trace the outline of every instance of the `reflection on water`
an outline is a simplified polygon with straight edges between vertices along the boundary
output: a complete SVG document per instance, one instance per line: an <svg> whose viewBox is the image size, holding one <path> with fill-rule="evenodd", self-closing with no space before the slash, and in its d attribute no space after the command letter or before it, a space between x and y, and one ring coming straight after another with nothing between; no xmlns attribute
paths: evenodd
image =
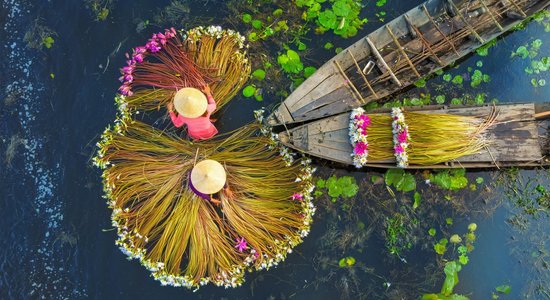
<svg viewBox="0 0 550 300"><path fill-rule="evenodd" d="M113 4L105 21L97 22L82 1L44 1L2 0L0 14L2 55L0 78L2 101L0 105L0 176L0 229L0 299L45 298L161 298L256 299L415 298L422 293L438 291L443 281L442 262L432 247L437 240L427 233L432 228L437 230L437 239L463 232L470 222L478 224L476 247L469 256L470 263L459 273L460 283L454 290L473 299L488 299L498 285L512 285L511 295L499 295L504 299L515 299L532 295L532 299L549 298L548 202L545 191L550 189L546 171L478 172L466 175L474 187L458 192L445 191L425 183L423 174L416 174L418 190L422 198L419 206L413 210L414 193L389 192L381 180L372 179L376 171L357 172L332 165L323 166L317 176L326 178L331 174L355 176L361 189L355 197L332 202L326 195L318 198L319 212L311 234L284 263L274 270L249 274L243 287L229 291L207 286L196 295L181 289L161 287L137 264L125 260L114 244L115 234L110 228L109 211L103 201L98 171L90 167L89 160L99 133L115 116L113 96L117 86L118 69L124 62L124 52L170 22L180 26L216 23L232 27L241 25L225 23L227 11L223 1L104 1ZM445 72L467 78L477 69L490 76L490 81L473 88L456 86L439 76L429 81L427 87L409 90L407 98L445 94L448 100L469 93L474 98L482 92L488 100L495 98L502 102L523 101L547 101L550 85L534 88L524 70L532 62L509 57L520 46L541 38L540 56L550 56L549 35L540 24L532 23L524 30L511 33L490 49L487 57L471 56ZM374 13L381 11L372 4L364 15L370 20L356 38L343 40L328 34L308 37L309 63L317 66L334 53L324 49L323 45L329 41L340 47L345 47L381 25ZM272 105L280 99L270 94L263 102L238 98L228 105L219 122L220 131L231 130L253 120L252 111L260 107ZM25 34L31 28L43 28L36 36L52 36L51 49L43 45L40 50L28 48ZM389 0L383 8L387 11L387 21L421 2ZM339 266L340 259L354 257L352 266ZM393 232L397 232L394 245L387 241ZM397 254L389 250L393 245L399 250ZM273 54L282 49L269 49ZM475 183L482 176L484 183ZM539 77L549 79L544 72Z"/></svg>

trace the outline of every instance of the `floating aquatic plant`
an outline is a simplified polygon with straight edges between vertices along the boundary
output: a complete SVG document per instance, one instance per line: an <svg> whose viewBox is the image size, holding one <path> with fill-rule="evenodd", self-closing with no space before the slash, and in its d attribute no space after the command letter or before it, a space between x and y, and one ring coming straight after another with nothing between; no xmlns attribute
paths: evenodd
<svg viewBox="0 0 550 300"><path fill-rule="evenodd" d="M468 233L465 234L463 240L459 235L455 234L450 237L450 242L455 244L456 252L453 252L451 257L457 258L454 260L447 260L444 266L444 270L445 278L440 293L436 293L424 294L421 299L426 300L451 299L456 300L466 300L470 299L465 296L453 293L454 288L459 282L458 274L462 269L462 267L468 264L469 260L467 254L471 252L474 249L473 244L475 241L475 231L478 227L474 222L468 226ZM434 245L435 252L440 255L444 255L447 249L446 246L449 240L444 238Z"/></svg>
<svg viewBox="0 0 550 300"><path fill-rule="evenodd" d="M416 182L415 177L411 174L406 172L402 169L396 168L398 169L390 169L385 172L384 180L387 186L393 186L399 191L407 192L412 191L416 189Z"/></svg>
<svg viewBox="0 0 550 300"><path fill-rule="evenodd" d="M322 195L325 191L330 198L331 196L332 202L336 202L339 197L350 198L356 195L359 189L359 188L354 177L348 176L337 177L333 175L327 179L319 179L316 184L317 189L314 194L318 197Z"/></svg>
<svg viewBox="0 0 550 300"><path fill-rule="evenodd" d="M137 259L164 285L195 287L212 282L218 286L235 287L242 283L245 270L264 269L276 266L308 234L314 210L310 195L312 190L311 175L313 171L307 159L295 159L270 136L269 130L255 125L250 125L211 141L206 141L198 144L172 136L126 116L116 120L115 126L107 129L102 136L94 163L103 169L104 188L109 206L113 209L112 222L118 233L117 245L130 258ZM213 159L223 164L227 174L227 187L218 194L219 206L201 198L188 188L189 175L196 159ZM259 134L260 130L268 135Z"/></svg>

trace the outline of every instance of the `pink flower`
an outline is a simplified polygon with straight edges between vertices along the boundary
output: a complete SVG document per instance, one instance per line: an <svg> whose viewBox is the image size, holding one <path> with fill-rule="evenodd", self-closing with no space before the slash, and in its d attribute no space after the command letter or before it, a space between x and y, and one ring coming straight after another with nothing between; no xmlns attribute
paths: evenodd
<svg viewBox="0 0 550 300"><path fill-rule="evenodd" d="M395 153L400 154L404 152L404 149L402 145L400 144L396 144L394 148L395 152Z"/></svg>
<svg viewBox="0 0 550 300"><path fill-rule="evenodd" d="M175 27L174 29L173 27L169 29L165 29L165 34L163 34L167 37L165 38L171 38L175 37L176 33Z"/></svg>
<svg viewBox="0 0 550 300"><path fill-rule="evenodd" d="M407 142L407 130L404 130L398 133L398 138L397 136L399 143L403 143Z"/></svg>
<svg viewBox="0 0 550 300"><path fill-rule="evenodd" d="M144 59L144 54L137 54L133 56L133 60L134 60L139 63L142 63Z"/></svg>
<svg viewBox="0 0 550 300"><path fill-rule="evenodd" d="M145 46L146 49L153 53L159 52L161 49L161 48L157 41L152 39L148 41Z"/></svg>
<svg viewBox="0 0 550 300"><path fill-rule="evenodd" d="M354 153L357 155L363 155L366 151L367 153L367 144L363 142L357 142L354 149Z"/></svg>
<svg viewBox="0 0 550 300"><path fill-rule="evenodd" d="M158 41L163 45L167 44L166 43L166 36L163 34L162 33L158 33L157 36Z"/></svg>
<svg viewBox="0 0 550 300"><path fill-rule="evenodd" d="M369 116L367 115L361 115L360 118L363 122L363 127L367 127L371 125L371 120Z"/></svg>
<svg viewBox="0 0 550 300"><path fill-rule="evenodd" d="M301 200L303 199L303 195L299 193L294 193L291 197L292 200Z"/></svg>
<svg viewBox="0 0 550 300"><path fill-rule="evenodd" d="M138 46L140 47L136 47L134 50L134 54L142 54L146 53L147 49L143 46Z"/></svg>
<svg viewBox="0 0 550 300"><path fill-rule="evenodd" d="M132 74L135 68L135 65L129 65L124 67L120 70L125 74Z"/></svg>
<svg viewBox="0 0 550 300"><path fill-rule="evenodd" d="M122 86L120 86L118 90L122 95L129 96L133 95L133 91L132 93L131 88L128 83L125 82Z"/></svg>
<svg viewBox="0 0 550 300"><path fill-rule="evenodd" d="M235 246L235 248L237 248L239 252L244 252L242 251L248 249L247 243L243 236L242 238L237 238L236 241L237 242Z"/></svg>

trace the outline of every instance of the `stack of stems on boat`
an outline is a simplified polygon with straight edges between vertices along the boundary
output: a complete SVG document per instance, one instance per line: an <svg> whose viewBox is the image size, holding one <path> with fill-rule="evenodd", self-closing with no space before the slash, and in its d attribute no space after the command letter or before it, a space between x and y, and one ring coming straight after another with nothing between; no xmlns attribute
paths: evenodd
<svg viewBox="0 0 550 300"><path fill-rule="evenodd" d="M490 143L485 134L486 130L495 122L497 111L493 110L486 118L467 116L462 116L447 114L429 114L418 112L404 112L405 119L410 137L407 152L409 163L419 165L431 165L454 160L460 157L477 153ZM369 162L390 161L394 159L394 149L392 129L392 120L389 114L369 114L372 123L368 128L368 152Z"/></svg>
<svg viewBox="0 0 550 300"><path fill-rule="evenodd" d="M268 268L283 260L293 247L300 243L309 230L313 208L309 194L313 187L310 177L312 171L307 161L297 160L292 163L279 154L279 147L269 148L274 142L268 137L258 134L259 126L249 125L213 140L195 143L169 135L138 121L119 119L114 129L109 129L104 133L96 163L105 169L103 175L107 196L113 209L113 224L118 228L119 238L117 244L131 257L139 258L144 265L153 272L154 276L165 284L196 286L211 281L218 285L235 286L241 283L245 268ZM214 197L222 201L218 206L196 195L188 186L190 173L195 163L204 159L211 159L220 162L227 171L227 187ZM234 241L243 237L247 244L246 249L237 249Z"/></svg>
<svg viewBox="0 0 550 300"><path fill-rule="evenodd" d="M136 64L133 86L134 94L125 98L129 111L159 109L171 101L176 91L184 87L194 87L200 89L206 84L210 86L218 110L230 101L246 82L250 74L250 65L243 43L244 39L236 32L213 27L205 28L200 27L189 30L182 40L178 37L168 40L165 46L157 53L148 56L144 62Z"/></svg>

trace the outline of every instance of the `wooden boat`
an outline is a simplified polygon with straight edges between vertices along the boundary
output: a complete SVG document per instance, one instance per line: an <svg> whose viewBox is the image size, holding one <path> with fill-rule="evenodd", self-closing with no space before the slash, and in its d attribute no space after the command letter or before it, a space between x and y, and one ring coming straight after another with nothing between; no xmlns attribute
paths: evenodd
<svg viewBox="0 0 550 300"><path fill-rule="evenodd" d="M268 124L273 126L281 124L308 121L344 112L363 105L369 102L382 99L399 91L424 77L470 53L483 44L499 36L529 16L545 8L550 4L550 0L429 0L368 35L341 52L322 66L293 92L268 118Z"/></svg>
<svg viewBox="0 0 550 300"><path fill-rule="evenodd" d="M542 166L550 164L550 150L546 143L547 135L539 132L540 123L543 118L550 116L550 103L528 103L524 104L509 104L495 106L499 113L494 126L488 129L486 136L491 142L487 148L476 154L461 157L456 160L434 165L409 165L409 169L460 168L489 168L509 166ZM313 156L344 164L352 165L352 156L353 148L350 142L349 133L350 112L349 112L308 123L279 133L280 140L286 146ZM492 105L471 107L434 105L405 108L409 111L417 111L428 114L433 113L444 113L467 116L487 116L494 109ZM369 162L365 166L384 168L396 168L395 158L387 161ZM369 111L368 115L378 113L390 115L390 109Z"/></svg>

